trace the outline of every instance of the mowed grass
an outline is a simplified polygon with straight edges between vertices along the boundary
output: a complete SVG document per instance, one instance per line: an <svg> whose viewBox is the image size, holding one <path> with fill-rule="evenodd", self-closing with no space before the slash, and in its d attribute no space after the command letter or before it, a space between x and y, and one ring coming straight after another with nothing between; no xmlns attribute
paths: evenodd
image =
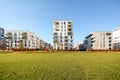
<svg viewBox="0 0 120 80"><path fill-rule="evenodd" d="M120 80L120 52L1 52L0 55L0 80Z"/></svg>

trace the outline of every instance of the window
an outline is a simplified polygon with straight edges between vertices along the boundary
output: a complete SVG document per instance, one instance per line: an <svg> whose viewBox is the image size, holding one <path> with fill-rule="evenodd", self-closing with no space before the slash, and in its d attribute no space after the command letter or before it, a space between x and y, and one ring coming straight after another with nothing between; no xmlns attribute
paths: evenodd
<svg viewBox="0 0 120 80"><path fill-rule="evenodd" d="M27 44L25 44L25 47L27 47Z"/></svg>
<svg viewBox="0 0 120 80"><path fill-rule="evenodd" d="M68 40L65 40L65 42L68 42Z"/></svg>
<svg viewBox="0 0 120 80"><path fill-rule="evenodd" d="M65 38L68 38L68 36L65 36Z"/></svg>
<svg viewBox="0 0 120 80"><path fill-rule="evenodd" d="M14 33L14 36L17 36L17 33Z"/></svg>
<svg viewBox="0 0 120 80"><path fill-rule="evenodd" d="M66 29L63 30L66 32Z"/></svg>
<svg viewBox="0 0 120 80"><path fill-rule="evenodd" d="M66 35L66 33L63 34Z"/></svg>
<svg viewBox="0 0 120 80"><path fill-rule="evenodd" d="M111 37L108 38L111 39Z"/></svg>
<svg viewBox="0 0 120 80"><path fill-rule="evenodd" d="M15 44L15 47L17 47L17 44Z"/></svg>
<svg viewBox="0 0 120 80"><path fill-rule="evenodd" d="M59 38L62 39L62 37Z"/></svg>
<svg viewBox="0 0 120 80"><path fill-rule="evenodd" d="M11 46L12 48L12 43Z"/></svg>
<svg viewBox="0 0 120 80"><path fill-rule="evenodd" d="M102 46L105 47L105 44Z"/></svg>
<svg viewBox="0 0 120 80"><path fill-rule="evenodd" d="M16 39L15 42L16 43L17 43Z"/></svg>
<svg viewBox="0 0 120 80"><path fill-rule="evenodd" d="M59 34L62 36L62 33Z"/></svg>
<svg viewBox="0 0 120 80"><path fill-rule="evenodd" d="M108 42L111 43L111 41Z"/></svg>
<svg viewBox="0 0 120 80"><path fill-rule="evenodd" d="M111 44L108 45L111 46Z"/></svg>
<svg viewBox="0 0 120 80"><path fill-rule="evenodd" d="M64 44L64 46L68 46L68 44Z"/></svg>

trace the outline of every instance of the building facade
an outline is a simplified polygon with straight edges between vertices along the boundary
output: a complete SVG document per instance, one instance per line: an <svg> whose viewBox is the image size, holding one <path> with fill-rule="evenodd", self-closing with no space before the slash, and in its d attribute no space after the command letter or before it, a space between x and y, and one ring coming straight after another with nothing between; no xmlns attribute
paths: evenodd
<svg viewBox="0 0 120 80"><path fill-rule="evenodd" d="M40 42L39 37L37 36L33 33L28 31L16 30L10 30L8 31L7 32L6 37L6 41L7 49L29 49L33 50L36 49L40 49L40 44L39 46Z"/></svg>
<svg viewBox="0 0 120 80"><path fill-rule="evenodd" d="M65 21L61 21L57 20L59 21L54 21L53 24L53 49L58 50L69 50L73 49L73 26L72 28L73 24L72 21L67 20Z"/></svg>
<svg viewBox="0 0 120 80"><path fill-rule="evenodd" d="M48 50L52 49L52 45L51 44L46 42L41 39L40 40L40 50L43 50L48 49Z"/></svg>
<svg viewBox="0 0 120 80"><path fill-rule="evenodd" d="M85 37L84 44L87 50L111 50L112 48L112 32L92 32L92 33Z"/></svg>
<svg viewBox="0 0 120 80"><path fill-rule="evenodd" d="M113 49L120 49L120 27L115 29L114 28L112 35L112 39Z"/></svg>
<svg viewBox="0 0 120 80"><path fill-rule="evenodd" d="M0 27L0 49L5 49L6 47L5 34L5 30L4 29Z"/></svg>

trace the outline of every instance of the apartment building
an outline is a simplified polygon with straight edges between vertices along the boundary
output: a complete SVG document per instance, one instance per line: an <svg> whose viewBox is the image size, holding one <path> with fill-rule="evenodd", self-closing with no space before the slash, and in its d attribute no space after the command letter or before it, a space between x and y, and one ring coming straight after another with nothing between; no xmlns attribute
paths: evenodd
<svg viewBox="0 0 120 80"><path fill-rule="evenodd" d="M58 50L69 50L73 49L73 26L72 28L73 24L72 21L68 20L63 21L65 20L60 21L62 20L57 20L53 22L53 49Z"/></svg>
<svg viewBox="0 0 120 80"><path fill-rule="evenodd" d="M45 42L41 39L40 40L40 50L44 50L45 46Z"/></svg>
<svg viewBox="0 0 120 80"><path fill-rule="evenodd" d="M119 27L115 29L114 28L112 35L112 39L113 49L120 49L120 27Z"/></svg>
<svg viewBox="0 0 120 80"><path fill-rule="evenodd" d="M40 49L40 45L38 44L40 44L39 37L37 36L33 33L29 31L17 30L9 30L8 32L7 30L6 39L7 49L29 49L33 50L36 49Z"/></svg>
<svg viewBox="0 0 120 80"><path fill-rule="evenodd" d="M111 50L112 48L112 32L92 32L92 33L85 37L84 44L87 50Z"/></svg>
<svg viewBox="0 0 120 80"><path fill-rule="evenodd" d="M52 45L51 44L46 42L41 39L40 40L40 50L45 50L45 49L49 50L52 49Z"/></svg>
<svg viewBox="0 0 120 80"><path fill-rule="evenodd" d="M0 49L5 49L6 47L5 42L6 44L5 37L5 32L4 28L1 28L0 26Z"/></svg>

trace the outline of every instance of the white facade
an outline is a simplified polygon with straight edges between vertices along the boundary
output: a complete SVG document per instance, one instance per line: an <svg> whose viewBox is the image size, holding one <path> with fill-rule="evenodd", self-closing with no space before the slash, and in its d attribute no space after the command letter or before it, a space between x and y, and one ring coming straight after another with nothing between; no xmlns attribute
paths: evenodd
<svg viewBox="0 0 120 80"><path fill-rule="evenodd" d="M54 21L53 24L53 49L60 50L67 50L65 49L69 50L73 48L73 31L72 24L73 26L72 21L68 21L70 20L66 21Z"/></svg>
<svg viewBox="0 0 120 80"><path fill-rule="evenodd" d="M16 30L10 30L8 32L7 30L6 39L7 48L10 49L40 49L40 44L39 46L40 42L39 37L38 37L33 33L28 31Z"/></svg>
<svg viewBox="0 0 120 80"><path fill-rule="evenodd" d="M111 50L112 46L112 33L110 32L92 32L91 34L87 36L84 42L85 45L87 49L100 50Z"/></svg>
<svg viewBox="0 0 120 80"><path fill-rule="evenodd" d="M113 29L112 38L113 49L120 49L120 27L118 29L117 27L114 31Z"/></svg>

